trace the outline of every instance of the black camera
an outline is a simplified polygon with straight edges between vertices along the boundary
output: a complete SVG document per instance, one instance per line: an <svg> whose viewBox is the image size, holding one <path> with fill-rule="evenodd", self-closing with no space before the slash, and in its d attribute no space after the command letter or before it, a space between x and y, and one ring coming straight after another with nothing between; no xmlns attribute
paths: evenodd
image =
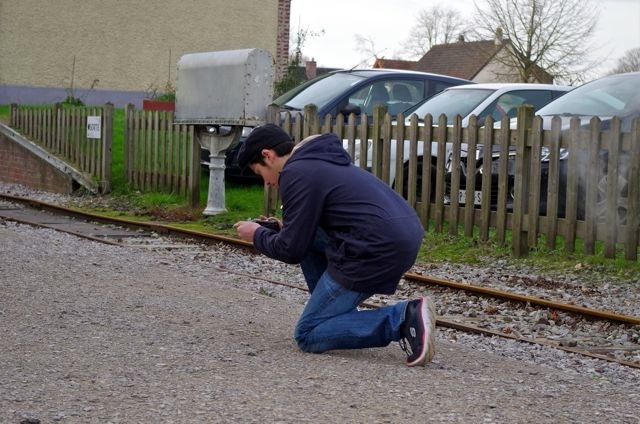
<svg viewBox="0 0 640 424"><path fill-rule="evenodd" d="M252 221L255 222L262 226L276 231L280 231L280 227L278 222L274 220L268 220L270 219L264 220L256 219Z"/></svg>

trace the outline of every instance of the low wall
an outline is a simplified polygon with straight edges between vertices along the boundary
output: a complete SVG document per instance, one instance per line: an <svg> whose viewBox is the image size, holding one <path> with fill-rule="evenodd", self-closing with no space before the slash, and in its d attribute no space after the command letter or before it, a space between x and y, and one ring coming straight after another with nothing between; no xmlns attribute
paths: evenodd
<svg viewBox="0 0 640 424"><path fill-rule="evenodd" d="M67 89L62 88L12 85L6 85L0 84L0 104L9 104L14 103L22 105L50 105L64 101L70 94ZM123 108L128 104L134 104L138 109L142 108L144 99L150 94L142 91L129 91L86 89L79 88L74 91L75 97L81 100L86 106L102 106L106 103L111 103L117 108Z"/></svg>
<svg viewBox="0 0 640 424"><path fill-rule="evenodd" d="M77 188L77 184L69 175L62 172L42 158L38 156L14 141L9 137L4 134L0 133L0 181L8 183L13 183L44 191L67 194L71 193Z"/></svg>

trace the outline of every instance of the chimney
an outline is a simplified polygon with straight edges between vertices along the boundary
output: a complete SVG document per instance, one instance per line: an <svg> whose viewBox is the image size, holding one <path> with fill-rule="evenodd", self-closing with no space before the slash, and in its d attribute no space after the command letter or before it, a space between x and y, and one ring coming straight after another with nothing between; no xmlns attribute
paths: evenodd
<svg viewBox="0 0 640 424"><path fill-rule="evenodd" d="M503 37L503 32L502 28L498 27L495 32L495 37L494 42L496 46L498 46L502 45Z"/></svg>
<svg viewBox="0 0 640 424"><path fill-rule="evenodd" d="M317 65L313 57L310 61L306 61L306 76L308 80L315 78L317 73Z"/></svg>

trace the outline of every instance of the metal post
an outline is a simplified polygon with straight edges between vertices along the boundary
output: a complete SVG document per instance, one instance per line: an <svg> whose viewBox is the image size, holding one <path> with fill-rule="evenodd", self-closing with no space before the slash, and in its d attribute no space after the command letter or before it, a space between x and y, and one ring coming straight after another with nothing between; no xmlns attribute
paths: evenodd
<svg viewBox="0 0 640 424"><path fill-rule="evenodd" d="M209 127L210 131L204 130L198 132L198 141L203 147L208 149L210 153L209 172L209 181L207 205L203 213L205 215L215 215L226 211L225 198L225 182L224 178L225 162L225 152L239 142L242 131L242 126L231 126L231 130L228 134L222 135L218 132L213 130L217 127Z"/></svg>

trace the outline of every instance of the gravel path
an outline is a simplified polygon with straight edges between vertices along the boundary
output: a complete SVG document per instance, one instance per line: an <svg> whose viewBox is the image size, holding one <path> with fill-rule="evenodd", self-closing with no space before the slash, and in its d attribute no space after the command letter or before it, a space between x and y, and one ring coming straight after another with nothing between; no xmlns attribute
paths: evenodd
<svg viewBox="0 0 640 424"><path fill-rule="evenodd" d="M303 422L387 422L588 423L593 422L640 423L640 371L555 350L494 338L479 337L439 328L437 357L426 369L407 369L397 344L385 348L311 355L298 352L290 334L307 295L299 290L274 285L259 278L303 284L299 270L228 246L190 247L153 251L104 245L49 231L0 221L0 374L0 423L33 422ZM503 275L532 276L499 263L493 269L421 264L430 274L463 280L512 284L518 280ZM633 313L637 291L619 290L619 281L587 284L603 291L606 303ZM446 314L453 304L439 304L439 314ZM21 192L46 201L47 194ZM5 192L22 189L0 185Z"/></svg>

